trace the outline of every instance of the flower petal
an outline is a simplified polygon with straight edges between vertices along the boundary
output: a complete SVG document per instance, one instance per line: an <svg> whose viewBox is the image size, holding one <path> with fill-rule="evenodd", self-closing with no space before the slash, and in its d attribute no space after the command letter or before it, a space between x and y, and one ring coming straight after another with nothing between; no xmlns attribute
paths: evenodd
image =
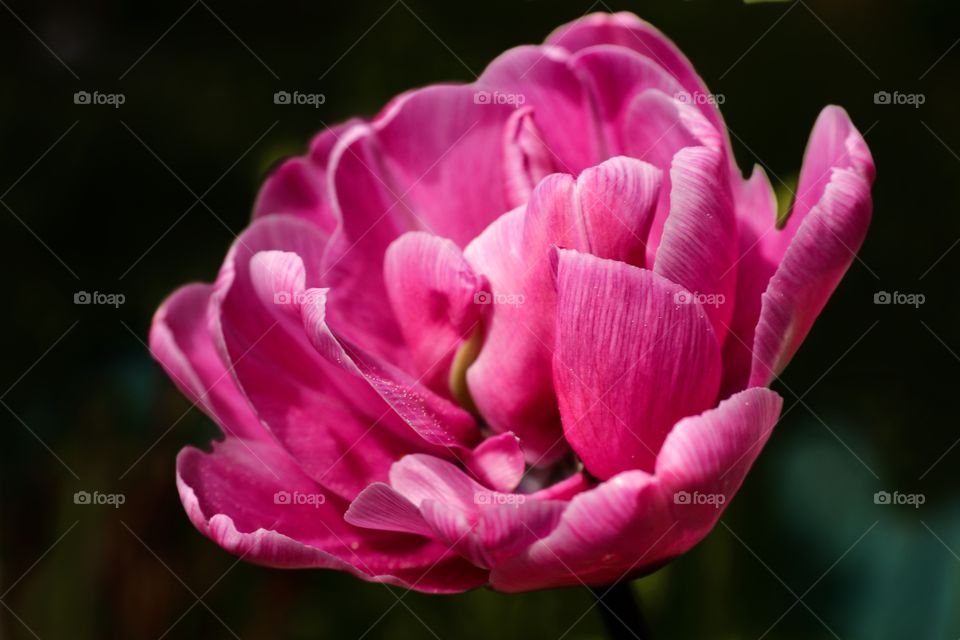
<svg viewBox="0 0 960 640"><path fill-rule="evenodd" d="M149 337L151 352L181 391L219 425L224 434L253 440L268 439L269 435L257 419L217 350L207 322L207 315L212 287L203 283L183 286L165 300L154 316Z"/></svg>
<svg viewBox="0 0 960 640"><path fill-rule="evenodd" d="M451 397L450 369L458 349L480 324L482 307L476 303L476 296L486 288L485 282L476 276L458 248L452 241L422 232L408 232L390 245L385 258L385 279L389 300L407 344L411 348L415 375L427 386L444 397Z"/></svg>
<svg viewBox="0 0 960 640"><path fill-rule="evenodd" d="M478 480L495 491L504 492L513 491L521 481L524 471L524 456L519 444L519 439L513 434L509 432L487 437L481 444L471 451L464 462L470 472L474 474Z"/></svg>
<svg viewBox="0 0 960 640"><path fill-rule="evenodd" d="M272 443L248 442L229 437L208 454L193 448L183 449L177 460L177 483L186 511L197 528L229 552L255 563L275 567L298 568L331 568L346 571L366 580L388 583L429 592L455 592L477 587L486 581L485 573L421 537L364 530L346 524L342 518L346 504L336 496L324 493L322 488L305 475L291 459Z"/></svg>
<svg viewBox="0 0 960 640"><path fill-rule="evenodd" d="M554 368L554 378L566 439L591 473L602 480L628 468L652 471L660 446L673 424L680 418L700 412L715 403L720 373L719 347L707 317L699 304L677 304L676 299L690 292L650 271L568 250L559 250L557 277L558 305L558 334Z"/></svg>
<svg viewBox="0 0 960 640"><path fill-rule="evenodd" d="M671 173L670 213L665 222L660 245L657 250L654 271L691 292L702 304L710 319L719 343L723 342L733 312L736 287L737 226L725 163L720 151L704 147L688 147L679 151L673 159Z"/></svg>

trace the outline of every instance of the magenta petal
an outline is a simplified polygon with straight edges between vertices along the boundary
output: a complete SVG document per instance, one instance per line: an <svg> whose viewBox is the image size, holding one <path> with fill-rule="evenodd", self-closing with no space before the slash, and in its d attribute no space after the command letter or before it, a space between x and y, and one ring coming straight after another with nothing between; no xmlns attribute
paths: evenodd
<svg viewBox="0 0 960 640"><path fill-rule="evenodd" d="M525 211L516 210L504 216L467 247L465 254L474 271L487 277L491 287L492 314L479 357L467 372L467 379L474 402L495 432L513 431L519 436L529 463L550 463L564 451L551 376L555 327L555 294L549 248L554 244L589 251L599 256L643 264L644 245L659 193L661 172L651 165L631 158L617 157L582 172L578 178L563 174L550 175L537 186Z"/></svg>
<svg viewBox="0 0 960 640"><path fill-rule="evenodd" d="M653 26L629 12L613 13L594 13L558 28L546 39L547 44L559 46L573 52L599 45L615 45L631 49L655 61L667 71L689 94L707 96L708 90L690 62L671 40ZM725 130L719 111L711 101L700 102L700 108L704 114L719 131Z"/></svg>
<svg viewBox="0 0 960 640"><path fill-rule="evenodd" d="M593 113L590 96L569 65L569 54L564 50L552 47L521 46L507 51L491 62L473 86L478 91L485 91L490 103L498 100L513 101L515 106L532 107L540 130L543 134L542 141L558 163L559 170L576 175L585 168L599 163L603 158L600 135Z"/></svg>
<svg viewBox="0 0 960 640"><path fill-rule="evenodd" d="M407 344L412 352L415 375L426 385L442 396L450 397L450 367L459 347L479 326L482 306L478 305L475 297L485 289L485 282L476 276L456 245L451 241L422 232L408 232L390 245L385 258L385 281L390 302Z"/></svg>
<svg viewBox="0 0 960 640"><path fill-rule="evenodd" d="M720 151L702 147L691 147L680 150L673 160L671 171L670 212L665 224L653 271L690 291L703 306L712 323L719 342L723 342L733 312L736 292L737 226L724 158Z"/></svg>
<svg viewBox="0 0 960 640"><path fill-rule="evenodd" d="M504 184L507 207L511 209L526 204L534 188L542 179L558 170L560 163L543 139L543 134L536 125L534 111L531 106L515 109L505 126L503 146Z"/></svg>
<svg viewBox="0 0 960 640"><path fill-rule="evenodd" d="M667 96L678 96L684 93L682 85L657 63L651 59L627 48L617 46L601 45L578 51L571 59L571 67L582 76L594 97L608 155L624 154L629 151L624 135L628 110L634 98L646 90L655 89Z"/></svg>
<svg viewBox="0 0 960 640"><path fill-rule="evenodd" d="M428 444L437 447L460 447L472 445L480 437L474 418L454 403L434 393L404 371L364 350L361 345L353 344L334 332L326 317L327 291L323 289L309 289L304 292L301 310L304 328L313 346L333 366L340 368L340 378L363 381L374 390L393 412L404 420L422 439L424 449Z"/></svg>
<svg viewBox="0 0 960 640"><path fill-rule="evenodd" d="M749 386L765 386L784 369L808 333L812 325L853 260L865 237L872 211L870 184L862 175L851 169L835 169L821 199L802 223L763 295L761 312L755 335Z"/></svg>
<svg viewBox="0 0 960 640"><path fill-rule="evenodd" d="M706 314L698 303L678 304L676 300L690 292L650 271L572 251L560 250L557 277L558 304L557 323L559 332L554 367L554 378L566 439L592 474L602 480L627 469L653 470L656 455L669 430L678 419L702 411L715 403L720 373L719 347Z"/></svg>
<svg viewBox="0 0 960 640"><path fill-rule="evenodd" d="M346 504L309 479L291 459L272 443L246 442L231 438L215 445L212 454L186 447L177 458L177 483L184 506L191 520L199 530L228 551L252 562L275 567L298 568L332 568L349 572L366 580L388 583L429 592L456 592L476 587L485 582L485 574L468 563L450 555L444 548L421 537L372 532L350 526L342 520Z"/></svg>
<svg viewBox="0 0 960 640"><path fill-rule="evenodd" d="M207 324L207 316L212 285L192 284L180 288L165 300L154 316L149 337L151 352L181 391L217 423L226 435L254 440L268 439L269 435L256 418L217 350Z"/></svg>
<svg viewBox="0 0 960 640"><path fill-rule="evenodd" d="M491 586L500 591L522 591L567 585L602 585L647 572L689 549L705 536L732 498L769 435L782 405L779 396L766 389L750 389L733 397L701 415L685 418L673 427L656 462L656 476L642 471L628 471L618 474L596 488L574 496L555 530L520 554L491 570Z"/></svg>
<svg viewBox="0 0 960 640"><path fill-rule="evenodd" d="M339 223L332 209L327 182L327 169L330 152L340 136L359 121L352 120L323 131L312 139L309 156L289 159L279 166L265 182L261 189L254 207L254 218L272 214L283 214L296 216L313 222L327 233L331 233Z"/></svg>
<svg viewBox="0 0 960 640"><path fill-rule="evenodd" d="M731 500L768 439L778 419L782 404L780 396L766 388L758 387L738 393L701 415L685 418L677 423L665 441L656 463L656 476L673 498L675 516L681 523L673 540L677 554L695 545L714 525L725 507Z"/></svg>
<svg viewBox="0 0 960 640"><path fill-rule="evenodd" d="M307 286L317 283L322 275L319 265L324 236L314 224L287 216L272 215L255 221L234 243L217 280L210 313L220 349L260 421L299 462L308 475L348 499L372 481L385 478L390 464L397 458L422 446L422 440L377 396L367 383L343 374L342 370L319 355L306 337L300 317L287 307L301 301L285 288L299 281L301 269ZM297 265L281 266L284 260Z"/></svg>
<svg viewBox="0 0 960 640"><path fill-rule="evenodd" d="M370 485L355 498L346 512L344 518L350 524L358 527L416 534L429 537L433 535L433 531L425 521L417 506L386 484L377 482Z"/></svg>
<svg viewBox="0 0 960 640"><path fill-rule="evenodd" d="M523 453L519 445L519 439L513 434L509 432L487 438L468 454L464 462L467 468L471 472L485 485L496 491L505 492L513 491L519 484L523 476L525 466Z"/></svg>

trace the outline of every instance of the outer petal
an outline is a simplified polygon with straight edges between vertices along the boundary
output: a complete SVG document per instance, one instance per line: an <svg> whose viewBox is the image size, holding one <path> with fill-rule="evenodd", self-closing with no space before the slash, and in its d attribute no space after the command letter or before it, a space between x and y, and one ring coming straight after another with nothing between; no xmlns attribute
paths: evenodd
<svg viewBox="0 0 960 640"><path fill-rule="evenodd" d="M429 592L456 592L476 587L485 582L485 574L421 537L368 531L347 525L343 520L345 505L338 497L327 494L275 445L261 442L248 443L232 438L215 445L213 453L208 454L192 448L183 449L177 460L177 485L187 513L197 528L228 551L258 564L290 568L332 568L349 572L367 580L390 583Z"/></svg>
<svg viewBox="0 0 960 640"><path fill-rule="evenodd" d="M477 302L477 296L486 289L485 282L476 276L456 245L451 241L422 232L409 232L389 246L385 260L385 279L389 300L413 357L414 373L426 385L442 396L450 397L450 368L457 350L480 324L482 307Z"/></svg>
<svg viewBox="0 0 960 640"><path fill-rule="evenodd" d="M316 136L310 144L310 152L307 156L289 159L280 165L265 182L258 195L254 210L254 218L272 214L289 214L312 221L329 234L334 230L338 222L332 209L326 182L329 156L334 145L345 132L360 121L352 120L327 129Z"/></svg>
<svg viewBox="0 0 960 640"><path fill-rule="evenodd" d="M736 287L737 226L724 159L719 151L704 147L691 147L680 150L674 158L671 173L670 213L665 223L660 245L657 251L654 271L692 292L708 313L719 343L723 342L733 312Z"/></svg>
<svg viewBox="0 0 960 640"><path fill-rule="evenodd" d="M709 95L706 85L696 72L690 62L671 40L653 26L629 12L611 13L595 13L558 28L547 38L546 43L565 48L570 51L577 51L597 45L616 45L634 50L655 61L680 83L689 94L705 96ZM700 101L700 108L719 131L726 131L720 113L711 101Z"/></svg>
<svg viewBox="0 0 960 640"><path fill-rule="evenodd" d="M549 259L551 244L572 247L604 257L642 264L647 231L657 200L661 174L656 168L634 159L619 157L585 171L577 178L559 174L551 175L538 185L525 211L516 210L504 216L467 247L465 254L475 271L487 277L491 286L492 313L479 357L466 373L474 403L496 432L512 431L519 436L529 463L550 463L564 452L551 376L555 329L555 297L552 268Z"/></svg>
<svg viewBox="0 0 960 640"><path fill-rule="evenodd" d="M149 339L152 353L180 390L218 424L223 432L228 435L253 440L265 440L270 436L256 418L216 349L206 319L212 286L204 284L192 284L180 288L163 303L154 316Z"/></svg>
<svg viewBox="0 0 960 640"><path fill-rule="evenodd" d="M560 250L557 277L558 305L557 315L558 337L554 368L554 377L566 439L591 473L603 480L629 468L652 471L658 450L673 424L683 416L695 414L713 405L719 385L720 367L719 346L704 312L699 304L677 304L677 298L690 293L652 272L574 252Z"/></svg>
<svg viewBox="0 0 960 640"><path fill-rule="evenodd" d="M786 367L854 258L865 237L872 211L869 181L851 169L834 169L831 179L820 201L803 222L763 295L762 308L754 339L753 358L749 386L765 386Z"/></svg>
<svg viewBox="0 0 960 640"><path fill-rule="evenodd" d="M704 537L737 490L776 420L781 399L766 389L752 389L737 395L699 416L687 418L677 424L665 442L657 462L655 476L642 471L625 471L599 486L574 497L555 530L521 554L495 567L490 574L493 588L503 591L522 591L567 585L604 585L621 578L646 573L693 546ZM710 496L723 495L717 506L708 505L709 513L676 497L678 491Z"/></svg>
<svg viewBox="0 0 960 640"><path fill-rule="evenodd" d="M222 354L259 418L287 450L297 459L308 475L348 499L372 481L385 478L390 464L401 456L422 447L422 440L361 380L343 374L342 370L319 355L306 337L298 314L289 312L292 291L264 290L265 286L299 279L294 270L281 269L271 260L259 260L259 275L254 276L253 256L262 251L283 251L300 256L306 286L317 284L322 274L318 265L324 236L314 224L284 216L269 216L254 223L233 245L218 278L211 307L211 317Z"/></svg>

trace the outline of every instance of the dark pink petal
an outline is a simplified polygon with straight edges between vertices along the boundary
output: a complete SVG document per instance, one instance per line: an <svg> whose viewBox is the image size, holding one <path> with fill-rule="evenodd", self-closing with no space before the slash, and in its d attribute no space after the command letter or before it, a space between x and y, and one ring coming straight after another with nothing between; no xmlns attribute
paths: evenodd
<svg viewBox="0 0 960 640"><path fill-rule="evenodd" d="M676 424L665 441L656 463L656 476L669 494L674 496L674 516L681 522L672 541L678 554L691 547L704 537L714 525L725 507L732 499L769 437L778 419L782 405L780 396L766 388L758 387L743 391L720 403L717 407L697 416L685 418ZM688 501L681 500L677 492L684 492L692 498ZM696 496L707 496L706 500L698 500Z"/></svg>
<svg viewBox="0 0 960 640"><path fill-rule="evenodd" d="M777 215L777 201L775 193L762 167L757 164L749 180L740 182L735 191L735 204L738 221L738 248L736 293L733 316L730 321L728 334L723 345L723 356L724 368L720 397L724 398L745 388L749 377L753 357L752 352L753 338L761 307L761 297L776 267L770 257L765 255L764 235L774 233L773 228Z"/></svg>
<svg viewBox="0 0 960 640"><path fill-rule="evenodd" d="M545 146L558 163L558 170L576 175L585 168L599 163L606 156L601 146L600 133L592 111L590 96L569 65L568 51L552 47L521 46L507 51L491 62L473 86L476 91L484 91L491 104L499 100L512 101L516 107L532 107Z"/></svg>
<svg viewBox="0 0 960 640"><path fill-rule="evenodd" d="M376 482L370 485L355 498L343 517L349 524L363 528L416 534L429 537L433 537L433 531L423 518L418 507L385 483Z"/></svg>
<svg viewBox="0 0 960 640"><path fill-rule="evenodd" d="M704 82L698 75L690 62L671 40L653 26L629 12L611 13L594 13L558 28L547 39L545 43L562 47L572 52L599 45L615 45L631 49L653 60L667 71L689 94L707 96L709 93ZM711 101L698 102L704 114L719 131L726 131L719 111Z"/></svg>
<svg viewBox="0 0 960 640"><path fill-rule="evenodd" d="M319 282L322 275L319 265L324 238L317 225L287 216L271 215L254 222L235 242L219 275L212 299L211 316L221 352L259 419L302 466L308 475L334 492L350 499L371 481L385 478L390 464L401 456L422 447L422 441L364 381L343 374L343 370L318 354L306 336L298 313L292 313L288 305L301 302L279 284L299 281L298 269L302 269L307 287ZM280 266L280 261L296 255L297 268ZM252 265L255 254L269 252Z"/></svg>
<svg viewBox="0 0 960 640"><path fill-rule="evenodd" d="M390 245L385 258L384 274L389 300L413 359L413 372L422 383L444 397L451 397L450 370L453 359L461 345L479 326L482 306L477 304L476 296L486 288L485 282L476 276L458 248L452 241L422 232L408 232Z"/></svg>
<svg viewBox="0 0 960 640"><path fill-rule="evenodd" d="M557 171L560 163L555 157L544 141L542 132L537 127L532 107L523 107L515 110L509 118L504 130L503 155L505 196L508 209L525 205L537 183L548 175Z"/></svg>
<svg viewBox="0 0 960 640"><path fill-rule="evenodd" d="M786 367L854 258L865 237L872 211L870 182L852 169L834 169L830 180L820 200L803 221L763 295L761 313L754 340L753 357L749 386L765 386Z"/></svg>
<svg viewBox="0 0 960 640"><path fill-rule="evenodd" d="M212 454L186 447L177 458L177 485L187 513L198 529L228 551L252 562L269 566L291 568L332 568L349 572L366 580L389 583L429 592L456 592L476 587L486 582L485 574L446 551L443 547L418 536L391 534L355 528L342 520L346 505L338 496L328 494L301 471L297 464L272 443L243 441L230 438L215 445Z"/></svg>
<svg viewBox="0 0 960 640"><path fill-rule="evenodd" d="M587 251L603 257L643 264L644 244L659 192L661 172L652 166L631 158L617 157L582 172L578 179L560 173L548 177L537 186L525 211L517 210L505 215L468 246L464 253L476 272L490 280L492 312L480 355L466 374L473 400L486 420L497 432L512 431L519 436L529 463L548 464L564 452L551 376L555 331L555 295L549 248L555 244Z"/></svg>
<svg viewBox="0 0 960 640"><path fill-rule="evenodd" d="M476 476L479 481L488 487L496 491L507 492L513 491L519 484L523 476L525 466L523 453L519 445L519 439L513 434L508 432L486 438L483 442L470 452L464 461L468 470Z"/></svg>
<svg viewBox="0 0 960 640"><path fill-rule="evenodd" d="M312 221L327 233L332 233L338 222L331 207L327 180L327 170L330 151L343 133L360 121L351 120L319 133L312 141L308 156L288 159L276 169L265 182L258 195L254 210L254 218L272 214L289 214Z"/></svg>
<svg viewBox="0 0 960 640"><path fill-rule="evenodd" d="M207 315L212 286L204 284L193 284L182 287L165 300L154 316L149 337L151 352L181 391L219 425L224 434L252 440L268 439L269 435L256 418L216 349L207 321Z"/></svg>
<svg viewBox="0 0 960 640"><path fill-rule="evenodd" d="M674 97L684 93L682 85L653 60L630 49L618 46L600 45L578 51L571 59L570 65L576 73L580 74L594 97L607 155L627 154L630 149L625 138L627 114L634 98L646 90L655 89L667 96Z"/></svg>
<svg viewBox="0 0 960 640"><path fill-rule="evenodd" d="M499 591L522 591L567 585L602 585L647 572L689 549L704 537L732 498L775 424L782 401L775 393L765 389L751 389L733 397L701 415L682 419L671 431L658 458L655 476L642 471L628 471L618 474L596 488L574 496L555 530L519 555L493 568L491 575L492 586ZM687 491L690 500L676 495Z"/></svg>
<svg viewBox="0 0 960 640"><path fill-rule="evenodd" d="M326 318L327 298L325 289L309 289L303 292L302 321L308 338L319 354L333 366L338 367L342 378L362 381L369 385L396 415L402 418L423 440L421 450L426 449L428 444L437 447L462 447L472 445L479 437L479 430L472 416L449 400L434 393L403 370L365 351L361 345L354 344L337 333Z"/></svg>
<svg viewBox="0 0 960 640"><path fill-rule="evenodd" d="M704 147L689 147L681 150L674 157L671 170L670 210L656 256L654 271L687 290L702 304L713 325L718 341L722 343L733 313L736 288L737 226L725 161L720 151Z"/></svg>
<svg viewBox="0 0 960 640"><path fill-rule="evenodd" d="M664 438L677 420L712 406L719 386L720 366L719 347L707 316L699 304L677 304L678 297L691 294L679 286L650 271L572 251L560 250L557 277L558 305L557 314L558 338L553 370L565 437L591 474L603 480L629 468L651 471Z"/></svg>

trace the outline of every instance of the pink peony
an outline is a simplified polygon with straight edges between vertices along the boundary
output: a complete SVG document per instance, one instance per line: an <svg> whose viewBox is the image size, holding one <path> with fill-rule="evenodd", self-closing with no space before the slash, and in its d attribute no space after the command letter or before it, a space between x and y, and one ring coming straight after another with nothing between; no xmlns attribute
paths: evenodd
<svg viewBox="0 0 960 640"><path fill-rule="evenodd" d="M503 53L472 85L436 85L402 94L371 120L352 120L317 135L306 156L288 160L268 179L257 200L253 221L231 248L215 283L183 286L158 309L150 335L152 352L184 393L214 419L226 435L209 453L188 446L177 458L177 486L193 525L225 549L250 561L275 567L330 568L427 592L457 592L486 584L504 592L607 582L650 571L689 549L709 532L738 488L777 421L782 399L766 387L794 354L859 248L869 225L874 168L870 153L843 109L828 106L817 120L807 149L791 216L778 226L775 195L760 167L745 181L736 166L717 104L682 53L657 30L630 14L594 14L559 29L541 46L522 46Z"/></svg>

